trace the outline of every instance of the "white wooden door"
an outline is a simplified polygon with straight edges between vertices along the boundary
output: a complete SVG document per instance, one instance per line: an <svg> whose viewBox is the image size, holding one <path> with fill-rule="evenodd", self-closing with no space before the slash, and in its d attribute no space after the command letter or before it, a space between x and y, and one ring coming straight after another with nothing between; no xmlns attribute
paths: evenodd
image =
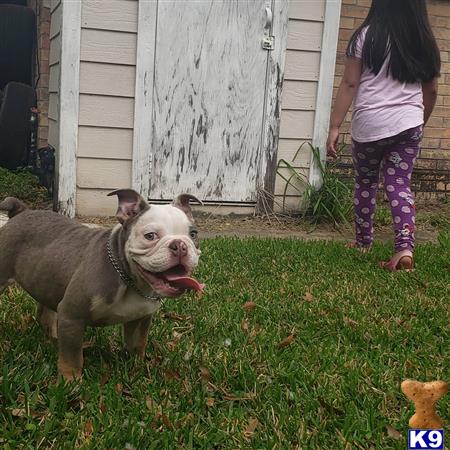
<svg viewBox="0 0 450 450"><path fill-rule="evenodd" d="M264 166L262 146L268 52L262 48L262 39L270 33L270 15L266 10L267 0L158 0L154 76L150 186L149 198L154 199L169 199L181 192L191 193L206 201L233 202L255 202L257 198L257 186L260 181L260 167Z"/></svg>

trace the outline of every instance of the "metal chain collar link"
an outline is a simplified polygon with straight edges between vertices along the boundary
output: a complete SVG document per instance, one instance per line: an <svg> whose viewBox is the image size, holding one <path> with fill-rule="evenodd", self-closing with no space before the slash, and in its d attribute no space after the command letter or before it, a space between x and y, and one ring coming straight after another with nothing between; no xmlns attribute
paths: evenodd
<svg viewBox="0 0 450 450"><path fill-rule="evenodd" d="M147 300L152 301L158 301L162 306L165 300L158 296L153 296L144 294L137 286L133 280L122 270L118 262L114 256L111 247L110 241L108 239L106 249L107 247L107 253L110 261L112 265L119 275L121 279L125 284L128 287L132 289L139 295Z"/></svg>

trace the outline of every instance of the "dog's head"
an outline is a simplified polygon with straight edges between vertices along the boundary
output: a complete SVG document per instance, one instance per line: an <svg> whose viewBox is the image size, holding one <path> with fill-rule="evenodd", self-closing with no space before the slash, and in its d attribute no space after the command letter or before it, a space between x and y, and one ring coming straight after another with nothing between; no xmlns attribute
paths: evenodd
<svg viewBox="0 0 450 450"><path fill-rule="evenodd" d="M135 277L150 285L157 294L166 297L177 297L189 289L201 291L204 286L191 276L193 271L198 265L200 253L197 229L194 222L190 204L191 200L201 203L196 197L188 194L183 194L177 197L171 205L149 205L136 191L129 189L119 189L107 195L117 195L119 204L116 216L122 226L125 237L123 250L126 259Z"/></svg>

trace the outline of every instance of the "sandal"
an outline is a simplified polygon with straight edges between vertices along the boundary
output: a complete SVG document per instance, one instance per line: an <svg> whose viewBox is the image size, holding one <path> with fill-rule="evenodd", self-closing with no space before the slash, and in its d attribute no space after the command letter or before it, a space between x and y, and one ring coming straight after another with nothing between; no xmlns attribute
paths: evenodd
<svg viewBox="0 0 450 450"><path fill-rule="evenodd" d="M396 271L403 270L409 272L414 270L414 266L413 253L409 250L404 250L397 253L388 261L384 261L380 262L380 267L392 271Z"/></svg>
<svg viewBox="0 0 450 450"><path fill-rule="evenodd" d="M355 249L364 254L370 252L372 247L371 245L366 246L362 245L357 242L353 241L345 244L345 247L349 249Z"/></svg>

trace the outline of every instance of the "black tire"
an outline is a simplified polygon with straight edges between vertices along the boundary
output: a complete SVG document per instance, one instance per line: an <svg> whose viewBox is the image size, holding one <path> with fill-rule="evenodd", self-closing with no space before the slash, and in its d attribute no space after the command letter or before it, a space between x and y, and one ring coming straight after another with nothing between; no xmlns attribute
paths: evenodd
<svg viewBox="0 0 450 450"><path fill-rule="evenodd" d="M30 130L30 124L31 108L36 106L36 95L34 89L27 85L15 82L11 82L6 87L3 94L3 100L0 106L0 166L10 170L14 170L18 167L26 164L28 149Z"/></svg>

